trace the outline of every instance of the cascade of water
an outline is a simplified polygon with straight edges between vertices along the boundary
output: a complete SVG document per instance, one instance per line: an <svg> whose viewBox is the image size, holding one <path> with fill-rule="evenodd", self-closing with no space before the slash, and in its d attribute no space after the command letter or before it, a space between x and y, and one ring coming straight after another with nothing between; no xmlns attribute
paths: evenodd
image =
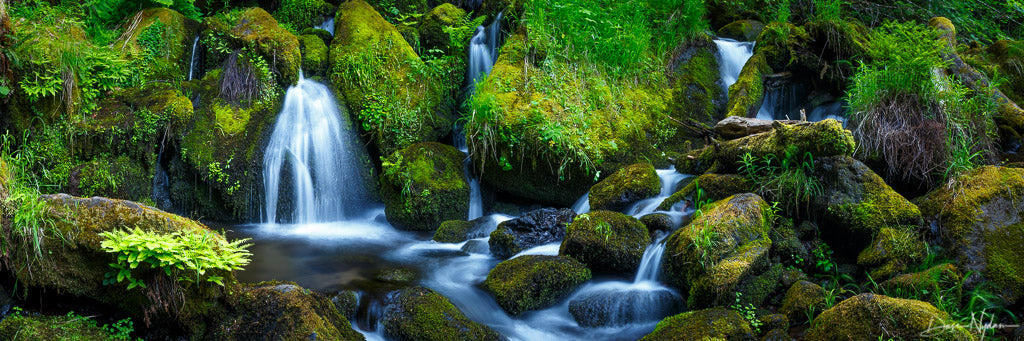
<svg viewBox="0 0 1024 341"><path fill-rule="evenodd" d="M815 122L827 119L835 119L845 125L845 102L841 100L821 105L815 108L808 117L809 121Z"/></svg>
<svg viewBox="0 0 1024 341"><path fill-rule="evenodd" d="M728 94L729 87L737 81L743 67L753 54L754 42L740 42L735 40L723 38L713 40L718 48L720 70L722 85L726 94Z"/></svg>
<svg viewBox="0 0 1024 341"><path fill-rule="evenodd" d="M468 148L465 142L465 138L460 127L457 127L453 135L453 145L462 152L467 154L466 158L463 162L463 171L467 176L470 189L470 198L468 215L467 220L473 220L483 216L483 205L482 194L478 178L470 173L471 160L468 156Z"/></svg>
<svg viewBox="0 0 1024 341"><path fill-rule="evenodd" d="M332 16L325 20L324 22L314 28L325 30L326 31L333 36L335 32L334 33L334 28L335 24L334 17Z"/></svg>
<svg viewBox="0 0 1024 341"><path fill-rule="evenodd" d="M492 24L487 27L479 26L476 31L470 42L469 57L469 66L467 72L467 78L470 88L470 92L475 87L475 83L488 74L491 70L497 57L497 49L500 43L500 33L501 29L502 13L499 13L496 17Z"/></svg>
<svg viewBox="0 0 1024 341"><path fill-rule="evenodd" d="M576 214L581 214L590 212L589 196L589 192L582 196L573 204L571 208Z"/></svg>
<svg viewBox="0 0 1024 341"><path fill-rule="evenodd" d="M656 171L659 177L661 184L661 188L659 194L655 197L642 200L632 205L626 212L635 217L639 217L654 212L661 203L675 192L680 181L687 177L687 175L676 172L674 166L670 168Z"/></svg>
<svg viewBox="0 0 1024 341"><path fill-rule="evenodd" d="M164 145L162 143L158 152L158 157L155 166L155 172L152 183L152 198L156 207L165 211L171 211L173 208L173 204L170 197L169 178L165 168L162 163L164 149Z"/></svg>
<svg viewBox="0 0 1024 341"><path fill-rule="evenodd" d="M197 35L194 40L192 45L190 61L188 79L186 80L191 80L195 79L196 75L195 73L196 69L196 65L198 61L198 54L197 54L199 43L199 36Z"/></svg>
<svg viewBox="0 0 1024 341"><path fill-rule="evenodd" d="M265 222L273 224L280 222L307 223L337 221L356 216L363 203L369 202L370 198L364 185L358 145L354 140L348 121L343 121L341 109L328 88L322 84L303 78L301 74L298 83L287 90L283 107L279 115L264 156L263 175L265 194ZM286 212L290 208L291 216L279 216L279 210Z"/></svg>

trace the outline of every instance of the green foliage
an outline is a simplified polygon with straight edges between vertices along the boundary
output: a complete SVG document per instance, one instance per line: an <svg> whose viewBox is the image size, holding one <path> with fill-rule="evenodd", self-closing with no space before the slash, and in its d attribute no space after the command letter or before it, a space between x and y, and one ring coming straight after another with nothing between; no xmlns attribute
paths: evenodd
<svg viewBox="0 0 1024 341"><path fill-rule="evenodd" d="M38 162L36 154L22 150L13 150L13 138L5 133L0 151L0 180L6 180L6 183L0 183L0 187L7 191L7 199L2 204L13 212L10 230L0 234L0 255L9 257L11 253L19 249L23 250L27 260L32 261L37 261L43 257L43 246L46 242L48 237L58 237L66 241L66 239L56 227L55 221L49 214L49 208L41 198L39 177L30 170Z"/></svg>
<svg viewBox="0 0 1024 341"><path fill-rule="evenodd" d="M858 11L850 12L864 22L872 25L889 20L896 21L925 22L934 17L945 17L951 20L957 28L958 36L970 40L979 41L985 44L1001 39L1020 39L1024 33L1024 9L1020 0L929 1L925 0L880 1L875 0L848 0Z"/></svg>
<svg viewBox="0 0 1024 341"><path fill-rule="evenodd" d="M154 7L164 7L172 9L191 19L199 20L202 14L195 5L195 0L89 0L81 4L87 16L86 22L91 26L102 28L109 28L120 25L129 16L134 14L142 9Z"/></svg>
<svg viewBox="0 0 1024 341"><path fill-rule="evenodd" d="M101 242L101 247L107 252L117 254L117 263L109 264L113 270L107 277L106 285L128 281L128 291L138 286L145 287L142 279L133 276L133 270L137 269L144 270L148 269L161 270L168 276L180 282L189 283L209 282L224 286L223 277L216 275L215 271L225 271L240 270L249 263L251 254L247 249L252 244L244 244L249 239L242 239L230 242L214 232L206 231L162 233L145 231L137 227L129 231L120 230L103 232L99 234L106 239Z"/></svg>
<svg viewBox="0 0 1024 341"><path fill-rule="evenodd" d="M833 22L837 23L841 21L841 9L845 2L844 0L814 0L815 16L817 20L824 22Z"/></svg>
<svg viewBox="0 0 1024 341"><path fill-rule="evenodd" d="M285 24L298 31L320 24L319 20L323 15L330 13L331 5L323 0L285 0L281 2L281 7L274 13L274 17L279 21L279 24Z"/></svg>
<svg viewBox="0 0 1024 341"><path fill-rule="evenodd" d="M100 325L90 316L84 316L71 311L62 316L43 316L36 314L28 314L21 308L16 306L11 309L11 313L5 317L5 325L18 328L13 335L17 335L16 340L40 340L57 339L71 341L95 341L99 340L116 341L143 340L139 338L132 339L131 335L134 331L134 324L130 318L126 318L109 325Z"/></svg>
<svg viewBox="0 0 1024 341"><path fill-rule="evenodd" d="M466 15L459 19L459 24L455 25L442 27L443 32L447 34L449 38L449 51L457 51L459 54L466 50L471 38L475 32L476 28L481 25L487 18L487 16L481 16L474 18L470 15Z"/></svg>
<svg viewBox="0 0 1024 341"><path fill-rule="evenodd" d="M757 316L757 307L752 303L742 304L742 292L735 292L735 303L730 308L736 311L749 323L755 334L760 334L763 323Z"/></svg>
<svg viewBox="0 0 1024 341"><path fill-rule="evenodd" d="M815 167L813 156L809 152L798 156L794 145L789 147L780 158L771 153L759 159L747 153L742 156L740 162L740 172L754 184L759 184L758 193L770 201L781 203L788 212L800 213L801 202L808 206L812 198L822 194L822 188L819 180L814 175Z"/></svg>

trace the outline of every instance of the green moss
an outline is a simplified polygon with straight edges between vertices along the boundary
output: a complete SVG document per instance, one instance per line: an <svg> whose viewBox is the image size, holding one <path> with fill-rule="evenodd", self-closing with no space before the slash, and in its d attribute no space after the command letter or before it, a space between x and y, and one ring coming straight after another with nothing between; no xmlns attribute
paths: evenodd
<svg viewBox="0 0 1024 341"><path fill-rule="evenodd" d="M511 314L518 315L526 311L544 308L553 305L573 291L580 285L591 278L591 271L583 264L570 257L527 255L508 260L500 263L491 270L483 284L484 288L493 294L501 307Z"/></svg>
<svg viewBox="0 0 1024 341"><path fill-rule="evenodd" d="M740 286L741 282L754 276L766 266L768 259L768 252L771 246L771 240L765 239L753 241L742 245L725 257L717 261L696 278L689 286L689 296L687 302L687 307L710 307L730 303L733 298L734 293L738 292L742 293ZM745 289L757 291L762 289L756 285Z"/></svg>
<svg viewBox="0 0 1024 341"><path fill-rule="evenodd" d="M923 260L927 253L927 245L914 229L882 227L869 247L862 251L857 259L858 265L871 268L870 275L876 279L886 278L901 273L909 267Z"/></svg>
<svg viewBox="0 0 1024 341"><path fill-rule="evenodd" d="M714 45L709 36L702 36L689 43L687 49L680 54L687 57L676 62L679 66L675 67L671 72L673 86L671 90L673 99L669 106L669 110L676 119L695 122L706 125L711 125L719 119L719 107L725 95L719 82L720 76L718 62L715 54Z"/></svg>
<svg viewBox="0 0 1024 341"><path fill-rule="evenodd" d="M569 256L579 260L592 270L601 273L634 273L639 265L644 252L650 241L650 237L645 226L635 218L617 212L607 211L596 211L577 216L567 228L565 237L560 247L559 255Z"/></svg>
<svg viewBox="0 0 1024 341"><path fill-rule="evenodd" d="M778 312L784 314L793 322L802 322L808 320L808 314L815 315L821 312L826 308L825 303L825 291L820 285L806 281L799 281L791 286L786 292Z"/></svg>
<svg viewBox="0 0 1024 341"><path fill-rule="evenodd" d="M72 188L74 192L79 192L86 197L99 196L140 201L151 199L152 186L151 175L138 164L126 156L112 157L101 156L78 167L78 181L77 188ZM74 181L74 171L71 179ZM72 183L70 187L75 187Z"/></svg>
<svg viewBox="0 0 1024 341"><path fill-rule="evenodd" d="M765 94L764 90L764 78L773 72L767 61L764 53L755 53L747 62L742 69L736 83L730 86L728 95L729 101L726 106L726 116L750 117L755 114L760 107Z"/></svg>
<svg viewBox="0 0 1024 341"><path fill-rule="evenodd" d="M391 305L384 315L381 322L385 335L397 339L406 340L500 340L501 336L493 330L481 324L471 321L446 298L434 291L423 287L415 287L398 291L390 301Z"/></svg>
<svg viewBox="0 0 1024 341"><path fill-rule="evenodd" d="M243 10L239 15L237 23L232 23L230 30L231 35L248 44L254 45L265 61L272 64L275 69L280 73L280 84L293 84L297 81L302 63L299 40L290 32L284 28L280 27L275 19L263 9L257 7Z"/></svg>
<svg viewBox="0 0 1024 341"><path fill-rule="evenodd" d="M1000 40L994 43L986 49L990 61L995 63L997 72L1000 76L1005 77L1005 82L1000 88L1007 97L1019 104L1024 102L1024 42L1020 41Z"/></svg>
<svg viewBox="0 0 1024 341"><path fill-rule="evenodd" d="M954 340L973 339L972 335L955 321L951 320L948 314L925 302L893 298L881 295L862 294L846 300L827 310L815 319L815 324L806 334L806 340L853 340L885 338L902 339L914 339L926 334L928 339L943 340ZM948 328L934 328L938 326L948 326Z"/></svg>
<svg viewBox="0 0 1024 341"><path fill-rule="evenodd" d="M464 46L465 42L452 42L449 33L445 32L446 28L450 29L459 26L467 15L466 11L457 7L450 3L443 3L430 11L426 16L419 28L420 36L424 46L428 48L440 49L447 53L454 53L452 46ZM464 51L457 51L461 53Z"/></svg>
<svg viewBox="0 0 1024 341"><path fill-rule="evenodd" d="M445 243L458 243L466 240L468 232L476 225L472 221L454 220L449 220L441 223L434 235L432 239L435 241Z"/></svg>
<svg viewBox="0 0 1024 341"><path fill-rule="evenodd" d="M213 112L215 128L216 131L223 135L233 136L243 131L249 120L250 113L246 110L242 110L223 102L219 101L213 104L211 108Z"/></svg>
<svg viewBox="0 0 1024 341"><path fill-rule="evenodd" d="M756 41L757 37L761 34L765 27L764 23L756 20L738 20L724 26L717 31L717 35L720 37L724 37L742 41Z"/></svg>
<svg viewBox="0 0 1024 341"><path fill-rule="evenodd" d="M462 164L465 154L450 146L432 142L415 144L394 153L384 160L381 178L381 193L386 206L386 214L389 222L400 228L425 231L434 230L444 221L463 218L468 215L469 188L466 176L462 171Z"/></svg>
<svg viewBox="0 0 1024 341"><path fill-rule="evenodd" d="M313 335L318 339L341 340L364 340L363 336L352 328L350 323L335 307L329 299L320 294L298 286L290 282L263 282L254 284L248 284L235 289L226 299L233 310L212 331L210 338L222 340L281 339L293 340L308 339Z"/></svg>
<svg viewBox="0 0 1024 341"><path fill-rule="evenodd" d="M669 210L677 203L684 200L708 200L715 201L723 199L736 194L752 192L754 190L753 186L747 178L743 176L734 174L703 174L669 197L664 200L658 207L659 210ZM700 199L694 197L698 188L700 189L702 194Z"/></svg>
<svg viewBox="0 0 1024 341"><path fill-rule="evenodd" d="M688 312L666 318L657 324L654 331L639 340L644 341L677 340L683 339L694 340L741 340L754 339L755 336L747 321L736 311L719 308L708 309Z"/></svg>
<svg viewBox="0 0 1024 341"><path fill-rule="evenodd" d="M108 325L98 326L96 322L87 317L70 314L63 316L31 316L15 313L6 317L0 323L0 338L7 340L24 340L29 341L40 340L122 340L124 336L115 334L114 328L108 329ZM131 328L130 323L124 327Z"/></svg>
<svg viewBox="0 0 1024 341"><path fill-rule="evenodd" d="M187 76L189 65L191 40L194 36L197 25L194 21L171 9L165 8L149 8L142 11L138 25L133 26L134 30L127 33L125 41L119 43L124 47L128 48L123 51L128 57L133 59L138 58L146 60L145 71L151 79L182 80ZM142 38L150 34L149 40Z"/></svg>
<svg viewBox="0 0 1024 341"><path fill-rule="evenodd" d="M898 298L913 299L920 299L936 305L947 303L940 301L952 297L959 299L962 294L963 277L958 267L952 264L940 264L920 272L905 274L894 277L879 284L879 288L887 295Z"/></svg>
<svg viewBox="0 0 1024 341"><path fill-rule="evenodd" d="M805 30L790 23L786 23L772 22L767 25L757 39L757 43L755 49L755 55L760 54L764 56L767 66L774 70L783 70L792 65L798 62L801 57L801 51L811 39Z"/></svg>
<svg viewBox="0 0 1024 341"><path fill-rule="evenodd" d="M321 38L314 35L301 35L299 38L303 59L302 70L309 76L322 76L326 75L328 64L328 51L327 46Z"/></svg>
<svg viewBox="0 0 1024 341"><path fill-rule="evenodd" d="M290 26L293 30L299 30L321 24L322 18L332 13L335 7L323 0L284 0L280 2L280 8L274 13L274 17L283 24Z"/></svg>
<svg viewBox="0 0 1024 341"><path fill-rule="evenodd" d="M661 183L654 167L648 163L641 163L625 167L591 187L589 198L590 205L592 210L620 210L625 209L627 205L640 200L657 195L660 191Z"/></svg>

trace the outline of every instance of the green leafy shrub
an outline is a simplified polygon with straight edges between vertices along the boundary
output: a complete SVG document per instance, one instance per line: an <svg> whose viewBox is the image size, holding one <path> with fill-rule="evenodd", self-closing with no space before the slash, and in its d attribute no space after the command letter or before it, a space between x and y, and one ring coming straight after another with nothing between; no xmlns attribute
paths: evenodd
<svg viewBox="0 0 1024 341"><path fill-rule="evenodd" d="M285 0L281 2L281 7L274 13L274 17L282 24L289 25L294 30L300 31L307 28L320 24L319 21L324 14L328 14L332 6L323 0Z"/></svg>
<svg viewBox="0 0 1024 341"><path fill-rule="evenodd" d="M133 275L133 270L156 269L180 282L192 283L211 282L223 286L223 277L215 275L215 271L225 271L240 270L249 263L251 254L247 249L251 244L244 244L250 239L242 239L230 242L213 232L176 232L167 234L145 231L137 227L129 231L123 230L103 232L99 234L106 239L101 242L101 247L107 252L117 254L117 263L109 264L113 270L104 284L127 281L129 290L138 286L145 287L143 281Z"/></svg>

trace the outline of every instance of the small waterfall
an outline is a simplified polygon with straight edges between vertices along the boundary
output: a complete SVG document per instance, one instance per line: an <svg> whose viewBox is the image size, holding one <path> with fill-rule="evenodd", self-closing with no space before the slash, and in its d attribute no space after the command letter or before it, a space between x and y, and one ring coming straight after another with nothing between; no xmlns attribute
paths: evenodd
<svg viewBox="0 0 1024 341"><path fill-rule="evenodd" d="M479 179L471 173L471 160L468 155L468 148L465 142L465 138L460 127L455 127L453 137L453 145L468 156L463 160L463 170L467 177L470 188L470 200L467 220L473 220L483 216L483 206L482 193L480 188Z"/></svg>
<svg viewBox="0 0 1024 341"><path fill-rule="evenodd" d="M199 61L199 57L198 50L200 36L198 34L194 40L192 45L190 61L189 67L188 80L192 80L197 78L196 69L196 65ZM199 69L200 73L202 68L200 65Z"/></svg>
<svg viewBox="0 0 1024 341"><path fill-rule="evenodd" d="M157 160L155 166L155 173L152 182L152 198L156 207L162 210L169 212L173 211L173 204L170 193L170 184L169 177L165 168L162 163L163 161L164 145L161 143L158 153Z"/></svg>
<svg viewBox="0 0 1024 341"><path fill-rule="evenodd" d="M674 194L680 181L690 176L676 172L674 166L667 169L657 170L657 174L661 182L661 188L659 194L655 197L642 200L634 204L626 210L626 213L635 217L640 217L654 212L657 208L665 199Z"/></svg>
<svg viewBox="0 0 1024 341"><path fill-rule="evenodd" d="M817 107L808 115L808 120L814 122L821 121L827 119L834 119L845 125L845 102L841 100L838 100L833 102L824 104Z"/></svg>
<svg viewBox="0 0 1024 341"><path fill-rule="evenodd" d="M265 222L272 224L280 222L305 223L338 221L356 216L362 203L370 201L363 179L358 144L354 142L352 132L347 120L343 121L341 109L328 88L322 84L306 79L301 74L298 83L287 90L282 111L279 115L265 153L263 164L263 175L265 195ZM290 207L292 216L279 216L279 212L287 212Z"/></svg>
<svg viewBox="0 0 1024 341"><path fill-rule="evenodd" d="M645 281L656 282L660 272L660 267L666 246L665 240L667 239L668 233L664 233L650 246L646 249L641 261L638 271L634 279L634 283L640 283Z"/></svg>
<svg viewBox="0 0 1024 341"><path fill-rule="evenodd" d="M590 212L589 196L589 192L582 196L572 205L571 209L577 214L582 214Z"/></svg>
<svg viewBox="0 0 1024 341"><path fill-rule="evenodd" d="M717 46L720 59L720 72L722 81L722 85L727 96L729 91L730 86L736 83L743 67L753 54L754 42L740 42L735 40L723 38L713 40Z"/></svg>
<svg viewBox="0 0 1024 341"><path fill-rule="evenodd" d="M770 78L766 81L764 99L761 106L758 111L756 118L767 120L797 120L801 119L800 109L802 109L801 102L807 95L803 86L785 79L787 76L782 76L777 79Z"/></svg>
<svg viewBox="0 0 1024 341"><path fill-rule="evenodd" d="M470 42L469 57L469 64L467 74L467 80L471 91L475 86L476 82L486 76L491 70L497 58L497 49L500 43L501 24L503 14L499 12L492 24L486 27L480 25L476 31Z"/></svg>
<svg viewBox="0 0 1024 341"><path fill-rule="evenodd" d="M335 23L333 15L319 25L314 27L316 28L324 30L328 32L333 36L335 32L334 31Z"/></svg>

